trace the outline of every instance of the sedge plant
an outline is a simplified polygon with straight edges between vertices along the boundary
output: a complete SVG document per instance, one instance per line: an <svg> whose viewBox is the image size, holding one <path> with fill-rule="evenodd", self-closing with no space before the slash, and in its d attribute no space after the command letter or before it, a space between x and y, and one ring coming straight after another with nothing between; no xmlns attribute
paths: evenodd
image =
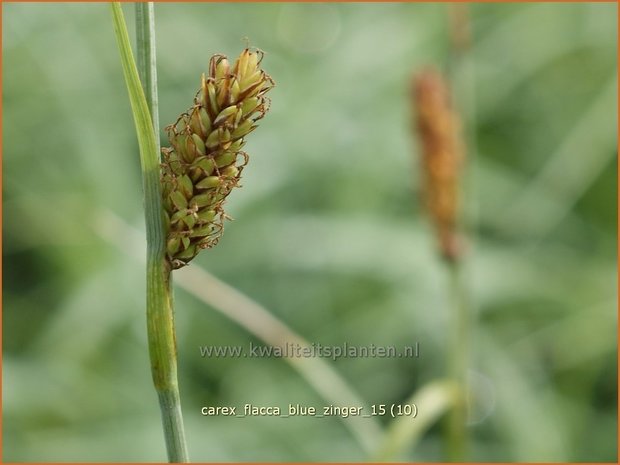
<svg viewBox="0 0 620 465"><path fill-rule="evenodd" d="M202 75L200 87L192 106L167 128L170 146L160 152L158 137L157 84L153 3L136 3L137 52L139 68L134 59L120 2L113 2L111 6L115 31L138 139L143 183L147 246L146 287L147 328L152 377L159 401L169 462L189 462L184 430L177 376L177 363L172 286L172 271L188 264L201 250L214 246L221 236L226 215L224 205L227 195L239 184L241 173L250 158L241 149L245 143L245 136L256 128L256 123L268 110L268 100L265 95L274 85L272 80L260 67L262 53L245 48L232 67L224 55L214 55L210 61L208 76Z"/></svg>
<svg viewBox="0 0 620 465"><path fill-rule="evenodd" d="M469 349L470 316L463 272L464 244L461 224L462 208L461 184L465 151L461 135L461 123L453 104L449 85L439 71L428 69L416 75L413 82L413 105L417 114L415 130L420 141L423 194L427 212L434 228L439 253L446 265L449 277L449 294L452 300L451 328L449 332L447 372L456 389L455 399L446 424L447 454L450 461L463 461L467 454L466 422L468 397L467 372Z"/></svg>

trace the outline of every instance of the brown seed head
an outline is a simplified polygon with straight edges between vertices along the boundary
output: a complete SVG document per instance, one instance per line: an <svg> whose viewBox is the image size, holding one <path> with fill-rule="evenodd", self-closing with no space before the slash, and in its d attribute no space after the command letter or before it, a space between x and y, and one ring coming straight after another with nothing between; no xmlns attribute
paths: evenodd
<svg viewBox="0 0 620 465"><path fill-rule="evenodd" d="M427 70L414 77L413 86L413 104L417 111L417 123L415 128L421 142L423 178L423 193L427 209L436 229L441 253L447 260L457 260L461 252L461 241L458 231L459 199L459 181L464 152L460 134L460 123L452 107L448 88L440 73L433 70Z"/></svg>

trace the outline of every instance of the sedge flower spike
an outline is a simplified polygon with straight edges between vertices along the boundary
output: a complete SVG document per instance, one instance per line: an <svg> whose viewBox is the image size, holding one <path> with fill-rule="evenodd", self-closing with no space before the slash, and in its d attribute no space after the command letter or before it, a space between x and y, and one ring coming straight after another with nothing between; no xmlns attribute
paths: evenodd
<svg viewBox="0 0 620 465"><path fill-rule="evenodd" d="M452 105L448 86L439 72L432 70L427 70L415 76L413 83L413 105L417 111L417 120L415 128L421 142L423 181L423 192L428 212L434 224L438 239L440 251L443 257L450 261L458 260L462 252L462 241L459 230L460 197L459 184L462 173L462 165L464 158L464 146L461 139L459 118Z"/></svg>
<svg viewBox="0 0 620 465"><path fill-rule="evenodd" d="M273 79L260 68L263 52L244 49L232 67L224 55L214 55L210 60L208 76L202 75L201 86L194 100L194 105L179 117L176 122L166 128L171 147L162 149L163 159L161 176L165 224L167 229L167 259L174 270L186 265L203 249L215 246L222 234L224 220L228 218L223 207L226 198L233 188L239 185L242 170L248 161L248 154L240 150L245 145L245 136L257 128L257 122L268 112L269 100L264 96L274 85Z"/></svg>

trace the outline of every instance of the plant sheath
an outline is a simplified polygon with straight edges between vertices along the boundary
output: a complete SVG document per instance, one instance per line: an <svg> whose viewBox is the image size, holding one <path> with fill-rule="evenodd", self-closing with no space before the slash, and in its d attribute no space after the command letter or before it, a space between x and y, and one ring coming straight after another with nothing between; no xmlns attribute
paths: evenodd
<svg viewBox="0 0 620 465"><path fill-rule="evenodd" d="M121 6L118 1L111 4L115 32L138 138L143 181L147 247L147 330L153 380L159 399L169 462L189 462L185 440L177 378L176 347L170 279L170 268L165 258L165 231L162 214L160 179L160 162L155 133L144 91L142 87L131 49L127 30ZM152 6L149 15L147 6L146 13L142 15L146 35L153 35ZM154 53L143 71L144 76L151 75L151 85L154 81ZM138 40L139 49L149 43L153 53L154 42L150 40ZM151 105L156 113L155 101L151 100ZM142 51L138 55L142 55L146 52Z"/></svg>

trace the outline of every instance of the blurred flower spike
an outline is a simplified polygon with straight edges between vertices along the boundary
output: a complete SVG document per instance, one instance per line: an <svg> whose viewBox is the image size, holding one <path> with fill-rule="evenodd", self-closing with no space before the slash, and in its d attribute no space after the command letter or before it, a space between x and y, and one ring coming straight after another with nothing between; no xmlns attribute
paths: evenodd
<svg viewBox="0 0 620 465"><path fill-rule="evenodd" d="M443 257L450 261L457 261L462 253L462 239L458 231L460 202L459 184L464 156L464 146L461 139L460 121L452 106L449 89L442 75L437 70L429 69L414 76L413 83L413 104L417 119L414 130L418 135L421 146L421 163L423 174L423 195L427 210L436 230L440 251Z"/></svg>

